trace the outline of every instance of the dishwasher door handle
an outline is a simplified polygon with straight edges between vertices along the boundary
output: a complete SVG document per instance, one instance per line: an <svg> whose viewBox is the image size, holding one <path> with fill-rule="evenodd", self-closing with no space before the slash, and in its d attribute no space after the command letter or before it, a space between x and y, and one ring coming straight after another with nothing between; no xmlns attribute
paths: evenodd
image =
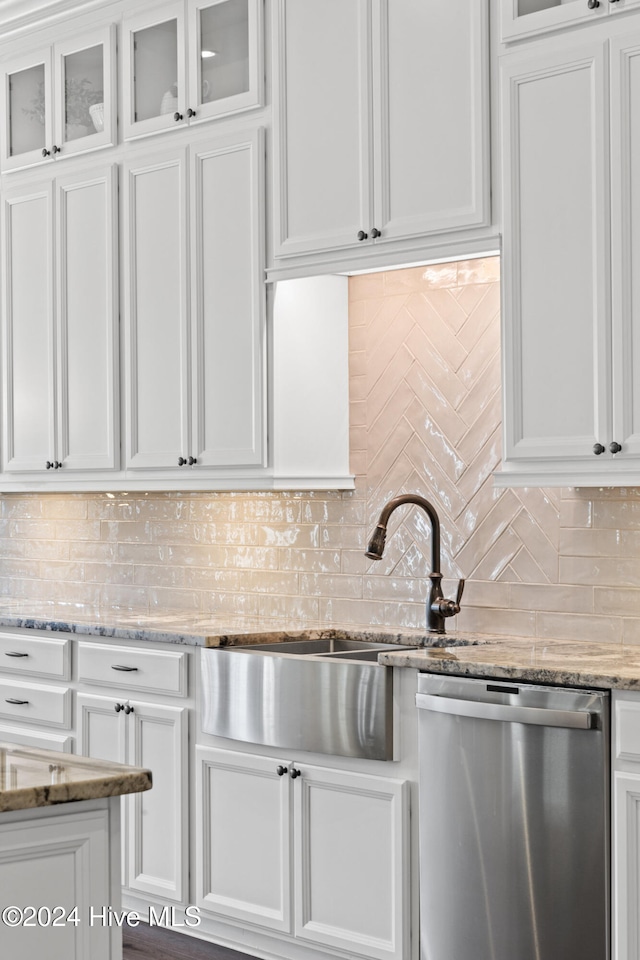
<svg viewBox="0 0 640 960"><path fill-rule="evenodd" d="M515 706L471 700L459 699L436 695L417 693L416 698L416 707L430 711L473 718L547 726L580 729L594 729L597 725L597 715L584 711L572 711L542 708Z"/></svg>

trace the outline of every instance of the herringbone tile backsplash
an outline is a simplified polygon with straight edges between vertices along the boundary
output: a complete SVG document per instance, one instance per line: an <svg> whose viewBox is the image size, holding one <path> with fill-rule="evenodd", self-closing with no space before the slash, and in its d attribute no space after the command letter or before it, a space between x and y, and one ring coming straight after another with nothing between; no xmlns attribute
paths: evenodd
<svg viewBox="0 0 640 960"><path fill-rule="evenodd" d="M487 632L640 643L640 490L496 490L490 477L500 462L499 261L491 258L384 272L350 278L351 458L357 488L351 493L80 495L67 496L5 495L0 500L0 590L4 596L84 605L93 611L172 612L273 617L351 624L423 625L430 556L430 528L418 510L404 507L393 515L384 559L376 564L363 556L367 538L385 501L401 492L418 492L435 502L442 521L443 572L450 582L463 575L468 581L458 628Z"/></svg>

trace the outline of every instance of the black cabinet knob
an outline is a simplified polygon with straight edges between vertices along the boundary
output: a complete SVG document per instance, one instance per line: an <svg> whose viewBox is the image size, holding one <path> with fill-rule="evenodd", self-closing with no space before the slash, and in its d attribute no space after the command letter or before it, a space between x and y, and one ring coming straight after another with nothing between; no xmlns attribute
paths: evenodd
<svg viewBox="0 0 640 960"><path fill-rule="evenodd" d="M47 461L46 464L46 469L48 470L53 468L54 464L53 462L49 461Z"/></svg>
<svg viewBox="0 0 640 960"><path fill-rule="evenodd" d="M362 241L367 239L368 235L365 231L361 230L357 233L357 237L358 241Z"/></svg>
<svg viewBox="0 0 640 960"><path fill-rule="evenodd" d="M381 231L374 227L374 228L371 229L370 234L371 238L373 239L377 238L381 236Z"/></svg>
<svg viewBox="0 0 640 960"><path fill-rule="evenodd" d="M61 152L61 147L58 146L54 144L51 151L52 155L54 155Z"/></svg>
<svg viewBox="0 0 640 960"><path fill-rule="evenodd" d="M591 10L598 8L600 4L599 0L588 0L588 8Z"/></svg>
<svg viewBox="0 0 640 960"><path fill-rule="evenodd" d="M180 113L176 111L173 116L174 121L178 122L182 120L183 120L183 115Z"/></svg>
<svg viewBox="0 0 640 960"><path fill-rule="evenodd" d="M602 444L598 443L596 443L593 447L593 453L597 456L598 456L605 452L605 448Z"/></svg>
<svg viewBox="0 0 640 960"><path fill-rule="evenodd" d="M50 156L50 151L46 148L42 148L42 155L43 157L47 157Z"/></svg>
<svg viewBox="0 0 640 960"><path fill-rule="evenodd" d="M619 443L614 441L610 444L609 449L610 453L615 455L615 454L619 453L622 449L622 447Z"/></svg>
<svg viewBox="0 0 640 960"><path fill-rule="evenodd" d="M300 771L293 767L289 771L291 779L295 779L301 775Z"/></svg>
<svg viewBox="0 0 640 960"><path fill-rule="evenodd" d="M180 456L178 459L178 466L182 466L186 464L187 463L186 459Z"/></svg>
<svg viewBox="0 0 640 960"><path fill-rule="evenodd" d="M193 465L197 463L197 458L192 457L194 456L189 456L188 461L187 460L188 465Z"/></svg>
<svg viewBox="0 0 640 960"><path fill-rule="evenodd" d="M130 714L130 713L134 712L134 707L128 704L124 705L123 709L126 715Z"/></svg>
<svg viewBox="0 0 640 960"><path fill-rule="evenodd" d="M288 772L288 768L286 766L280 765L275 769L277 773L280 777L284 775Z"/></svg>
<svg viewBox="0 0 640 960"><path fill-rule="evenodd" d="M115 712L120 712L122 709L123 711L123 705L119 703L114 704L114 708Z"/></svg>
<svg viewBox="0 0 640 960"><path fill-rule="evenodd" d="M59 469L62 467L62 463L58 461L54 461L53 465L54 469Z"/></svg>
<svg viewBox="0 0 640 960"><path fill-rule="evenodd" d="M187 118L191 118L196 116L196 111L191 108L188 108L187 113Z"/></svg>

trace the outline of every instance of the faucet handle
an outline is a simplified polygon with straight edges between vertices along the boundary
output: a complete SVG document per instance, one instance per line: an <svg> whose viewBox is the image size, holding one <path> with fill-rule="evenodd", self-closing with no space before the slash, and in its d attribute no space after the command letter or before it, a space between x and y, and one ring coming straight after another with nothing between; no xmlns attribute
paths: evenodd
<svg viewBox="0 0 640 960"><path fill-rule="evenodd" d="M458 581L458 585L455 602L459 609L460 608L462 595L464 590L465 584L465 580L466 579L462 578Z"/></svg>
<svg viewBox="0 0 640 960"><path fill-rule="evenodd" d="M465 584L465 579L459 579L458 584L456 598L455 600L442 598L437 599L431 606L434 611L442 617L448 618L457 615L460 611L461 600Z"/></svg>

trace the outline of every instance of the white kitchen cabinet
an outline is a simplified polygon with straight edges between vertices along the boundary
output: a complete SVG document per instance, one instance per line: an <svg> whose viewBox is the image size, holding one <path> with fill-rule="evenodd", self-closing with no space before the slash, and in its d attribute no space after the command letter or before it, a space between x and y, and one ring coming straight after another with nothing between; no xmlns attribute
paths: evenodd
<svg viewBox="0 0 640 960"><path fill-rule="evenodd" d="M612 914L612 960L638 960L640 956L640 698L637 693L626 691L612 691L612 882L613 907Z"/></svg>
<svg viewBox="0 0 640 960"><path fill-rule="evenodd" d="M114 145L116 133L115 25L99 27L72 39L67 39L8 61L2 68L0 79L6 106L0 126L0 165L3 172L47 162Z"/></svg>
<svg viewBox="0 0 640 960"><path fill-rule="evenodd" d="M123 799L124 812L125 856L123 874L124 887L139 896L181 902L188 896L188 804L187 707L144 702L129 699L127 692L114 690L114 695L107 697L79 693L77 697L79 752L83 755L145 767L152 770L154 786L147 796L134 795Z"/></svg>
<svg viewBox="0 0 640 960"><path fill-rule="evenodd" d="M640 404L634 394L634 371L640 358L638 282L630 265L637 256L640 227L638 148L640 89L640 33L601 35L590 42L571 40L502 59L504 212L505 216L502 272L503 296L504 464L496 479L501 485L556 484L635 484L640 477Z"/></svg>
<svg viewBox="0 0 640 960"><path fill-rule="evenodd" d="M263 276L263 131L251 131L234 138L219 138L174 151L128 163L125 172L125 280L127 469L192 473L212 468L258 466L263 463L263 363L265 311Z"/></svg>
<svg viewBox="0 0 640 960"><path fill-rule="evenodd" d="M196 901L203 914L211 914L289 934L322 950L372 958L401 958L407 955L409 936L408 785L406 781L207 747L196 747L196 824L197 876ZM290 912L291 890L295 907Z"/></svg>
<svg viewBox="0 0 640 960"><path fill-rule="evenodd" d="M117 387L118 351L117 242L117 167L112 165L7 191L3 195L3 468L6 474L37 473L54 480L56 473L111 471L119 464Z"/></svg>
<svg viewBox="0 0 640 960"><path fill-rule="evenodd" d="M274 257L279 258L350 248L360 257L364 248L399 240L412 240L487 224L489 215L488 117L488 7L485 0L459 0L445 4L425 4L415 0L353 0L349 5L337 0L277 0L274 6L274 146L275 150Z"/></svg>
<svg viewBox="0 0 640 960"><path fill-rule="evenodd" d="M640 0L501 0L501 39L506 42L545 33L559 28L590 22L595 23L610 15L616 15L640 5Z"/></svg>
<svg viewBox="0 0 640 960"><path fill-rule="evenodd" d="M157 5L123 20L123 42L124 138L130 139L230 115L260 106L263 101L263 0L186 0Z"/></svg>

